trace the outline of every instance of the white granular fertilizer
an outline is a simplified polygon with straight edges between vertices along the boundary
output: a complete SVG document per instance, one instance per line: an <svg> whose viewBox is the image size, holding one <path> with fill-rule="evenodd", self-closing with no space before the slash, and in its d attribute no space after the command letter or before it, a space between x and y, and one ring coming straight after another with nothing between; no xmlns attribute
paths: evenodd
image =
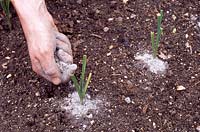
<svg viewBox="0 0 200 132"><path fill-rule="evenodd" d="M86 116L87 115L89 111L97 111L98 109L98 104L102 102L99 100L91 100L89 95L86 95L86 97L84 101L84 102L83 106L80 102L80 99L77 92L75 92L73 93L68 95L68 97L63 101L65 101L62 107L63 108L68 112L70 112L73 116L78 117Z"/></svg>
<svg viewBox="0 0 200 132"><path fill-rule="evenodd" d="M135 59L138 60L142 61L147 68L149 68L149 70L153 73L157 74L162 73L160 74L165 73L166 70L168 65L167 62L165 62L157 58L154 58L153 55L146 53L144 54L137 55L136 54Z"/></svg>

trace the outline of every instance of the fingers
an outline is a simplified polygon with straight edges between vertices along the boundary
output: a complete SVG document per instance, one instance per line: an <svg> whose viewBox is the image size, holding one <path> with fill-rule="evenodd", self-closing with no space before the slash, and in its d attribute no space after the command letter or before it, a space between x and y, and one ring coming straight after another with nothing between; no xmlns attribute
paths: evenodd
<svg viewBox="0 0 200 132"><path fill-rule="evenodd" d="M68 81L69 81L70 78L77 68L77 65L75 64L73 64L73 59L72 54L71 45L68 40L68 39L65 35L61 34L59 34L59 37L56 42L57 42L57 49L58 49L56 53L57 56L59 60L58 65L61 70L62 76L62 82L64 83Z"/></svg>
<svg viewBox="0 0 200 132"><path fill-rule="evenodd" d="M71 44L69 40L65 35L61 33L57 33L57 38L56 36L57 40L56 38L57 43L56 41L57 44L57 48L61 49L68 53L68 54L72 55L72 53Z"/></svg>
<svg viewBox="0 0 200 132"><path fill-rule="evenodd" d="M50 57L46 56L47 57L41 57L41 56L37 58L35 58L31 57L32 64L32 68L35 72L43 77L49 81L55 83L53 84L57 85L61 83L61 75L60 71L57 66L53 57L52 58L50 54Z"/></svg>
<svg viewBox="0 0 200 132"><path fill-rule="evenodd" d="M68 37L63 34L59 32L56 32L56 39L60 40L67 44L70 44L70 42L68 38Z"/></svg>
<svg viewBox="0 0 200 132"><path fill-rule="evenodd" d="M51 78L49 76L45 75L43 71L39 61L35 58L30 60L32 61L32 68L34 72L35 72L49 81L51 81Z"/></svg>
<svg viewBox="0 0 200 132"><path fill-rule="evenodd" d="M73 63L73 57L61 49L59 49L56 54L59 60L66 63L71 64Z"/></svg>
<svg viewBox="0 0 200 132"><path fill-rule="evenodd" d="M59 69L56 63L54 58L54 54L52 53L50 53L44 56L44 57L40 62L42 69L44 72L45 76L48 76L49 77L51 82L52 82L56 85L60 84L61 82L61 74Z"/></svg>

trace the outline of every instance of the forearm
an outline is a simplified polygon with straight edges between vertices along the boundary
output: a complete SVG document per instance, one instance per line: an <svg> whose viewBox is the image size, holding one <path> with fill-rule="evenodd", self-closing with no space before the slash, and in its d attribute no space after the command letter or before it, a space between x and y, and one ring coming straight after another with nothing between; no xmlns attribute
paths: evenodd
<svg viewBox="0 0 200 132"><path fill-rule="evenodd" d="M41 18L44 19L46 18L44 17L40 17L43 16L49 15L45 4L45 0L11 0L12 3L17 12L18 15L23 29L25 33L25 35L30 34L32 34L33 30L37 29L36 28L35 26L37 25L37 26L42 28L42 27L44 23L39 23L42 21ZM28 38L27 36L26 38Z"/></svg>

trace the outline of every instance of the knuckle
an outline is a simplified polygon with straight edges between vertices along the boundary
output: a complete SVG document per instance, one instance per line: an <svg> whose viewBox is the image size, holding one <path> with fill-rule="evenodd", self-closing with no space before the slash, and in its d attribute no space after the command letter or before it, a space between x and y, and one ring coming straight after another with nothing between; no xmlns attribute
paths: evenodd
<svg viewBox="0 0 200 132"><path fill-rule="evenodd" d="M50 53L48 49L41 49L39 53L41 57L42 56L45 56L49 54Z"/></svg>
<svg viewBox="0 0 200 132"><path fill-rule="evenodd" d="M56 72L56 69L52 68L49 68L45 69L44 73L47 75L51 76L56 74L57 70Z"/></svg>

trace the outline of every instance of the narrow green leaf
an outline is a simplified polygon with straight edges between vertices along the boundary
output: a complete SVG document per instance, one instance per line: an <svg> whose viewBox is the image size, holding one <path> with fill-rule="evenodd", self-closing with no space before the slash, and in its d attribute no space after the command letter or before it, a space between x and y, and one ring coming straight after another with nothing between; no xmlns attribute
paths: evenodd
<svg viewBox="0 0 200 132"><path fill-rule="evenodd" d="M155 50L156 53L155 53L157 56L158 49L158 45L159 43L162 30L161 29L161 24L163 16L163 10L161 10L159 15L158 16L158 20L157 33L156 39Z"/></svg>
<svg viewBox="0 0 200 132"><path fill-rule="evenodd" d="M155 52L155 48L154 37L154 32L151 32L151 41L153 53L154 58L156 56Z"/></svg>
<svg viewBox="0 0 200 132"><path fill-rule="evenodd" d="M71 75L71 80L72 80L74 85L75 85L76 90L79 94L80 88L80 86L79 86L77 78L76 78L74 74L72 77Z"/></svg>
<svg viewBox="0 0 200 132"><path fill-rule="evenodd" d="M84 89L84 96L85 96L88 86L91 80L92 73L89 73L89 75L86 83Z"/></svg>
<svg viewBox="0 0 200 132"><path fill-rule="evenodd" d="M86 65L87 61L86 63L87 59L87 56L85 55L83 55L82 66L82 70L81 74L80 83L81 92L83 92L84 85L85 81L85 75Z"/></svg>

